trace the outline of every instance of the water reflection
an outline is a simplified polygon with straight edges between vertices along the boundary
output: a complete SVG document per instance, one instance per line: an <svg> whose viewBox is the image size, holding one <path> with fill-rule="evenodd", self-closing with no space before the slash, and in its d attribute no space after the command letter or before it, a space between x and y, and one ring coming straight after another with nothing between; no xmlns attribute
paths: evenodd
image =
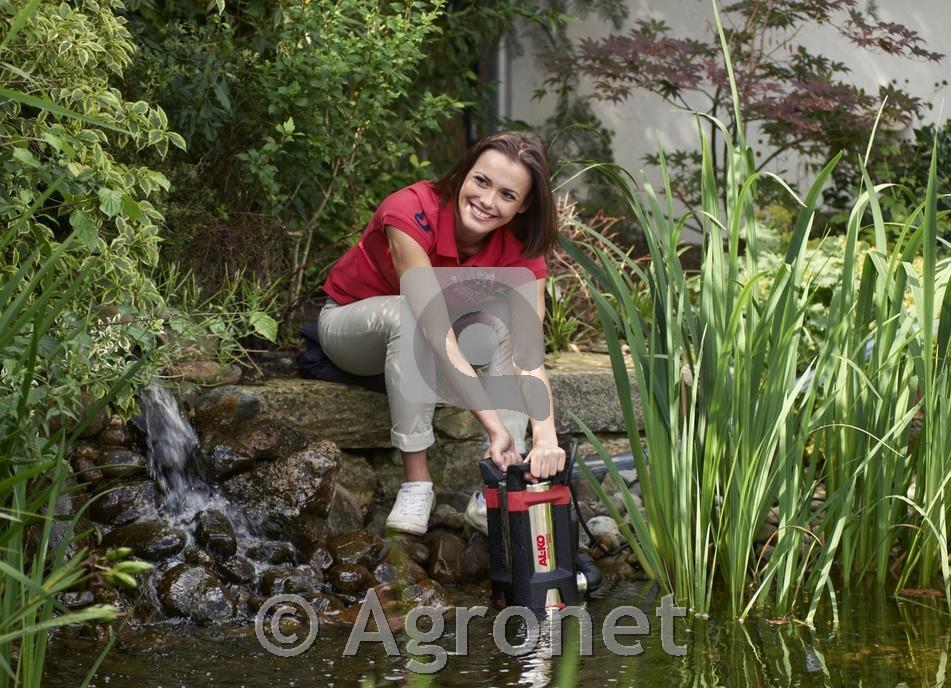
<svg viewBox="0 0 951 688"><path fill-rule="evenodd" d="M702 688L726 686L838 687L944 686L951 635L950 619L943 603L925 599L899 600L879 594L854 593L840 597L838 626L829 617L817 619L815 630L797 623L772 624L766 615L741 624L721 618L678 620L674 641L688 648L684 657L671 657L664 652L654 611L660 602L655 588L631 583L616 586L588 605L593 620L592 656L579 656L578 624L567 623L561 657L553 656L553 639L543 623L537 645L524 656L509 656L497 650L491 636L495 612L471 622L467 653L458 655L453 621L447 620L447 632L437 643L449 652L447 667L431 677L431 686L525 686L572 685L627 686L642 685ZM379 644L361 646L358 657L343 656L350 628L321 626L319 641L301 657L279 658L262 651L249 627L221 628L155 627L128 635L108 656L93 685L120 688L126 686L243 686L253 688L276 686L353 686L365 679L372 685L427 685L426 676L417 681L407 669L406 634L395 636L402 655L388 658ZM618 605L638 605L652 621L649 635L618 638L626 646L640 640L642 652L636 656L620 657L609 652L600 633L605 616ZM76 686L95 657L96 645L88 641L60 639L52 645L47 686ZM526 639L526 628L512 621L507 638L516 646ZM479 597L462 595L464 606L483 603Z"/></svg>

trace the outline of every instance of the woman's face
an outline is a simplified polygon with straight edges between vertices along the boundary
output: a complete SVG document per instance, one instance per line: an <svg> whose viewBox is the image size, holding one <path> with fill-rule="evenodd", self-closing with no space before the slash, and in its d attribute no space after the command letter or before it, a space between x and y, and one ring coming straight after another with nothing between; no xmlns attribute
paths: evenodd
<svg viewBox="0 0 951 688"><path fill-rule="evenodd" d="M531 172L522 162L512 160L500 151L489 149L482 153L467 174L458 194L457 209L460 221L456 228L457 242L465 246L477 245L493 230L510 222L517 214L525 209L532 185Z"/></svg>

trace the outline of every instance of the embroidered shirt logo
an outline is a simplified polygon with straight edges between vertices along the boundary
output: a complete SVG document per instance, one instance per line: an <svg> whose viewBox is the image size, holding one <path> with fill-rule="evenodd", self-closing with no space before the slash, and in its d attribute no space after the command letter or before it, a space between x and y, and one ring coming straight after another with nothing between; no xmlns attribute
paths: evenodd
<svg viewBox="0 0 951 688"><path fill-rule="evenodd" d="M432 229L426 218L425 212L421 211L415 214L414 218L418 226L424 231L428 233L432 233Z"/></svg>

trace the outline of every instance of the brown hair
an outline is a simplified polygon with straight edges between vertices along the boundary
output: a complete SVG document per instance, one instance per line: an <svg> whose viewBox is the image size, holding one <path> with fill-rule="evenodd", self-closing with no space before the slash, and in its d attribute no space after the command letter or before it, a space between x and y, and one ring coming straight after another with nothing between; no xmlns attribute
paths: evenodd
<svg viewBox="0 0 951 688"><path fill-rule="evenodd" d="M480 156L487 150L496 150L506 155L509 159L522 163L530 172L532 179L532 186L528 197L526 210L516 215L511 224L515 234L523 243L525 256L531 258L547 254L557 241L557 215L551 189L549 167L544 145L539 137L531 133L518 131L504 131L487 136L472 146L447 174L434 183L434 187L439 194L443 203L450 202L455 203L465 178Z"/></svg>

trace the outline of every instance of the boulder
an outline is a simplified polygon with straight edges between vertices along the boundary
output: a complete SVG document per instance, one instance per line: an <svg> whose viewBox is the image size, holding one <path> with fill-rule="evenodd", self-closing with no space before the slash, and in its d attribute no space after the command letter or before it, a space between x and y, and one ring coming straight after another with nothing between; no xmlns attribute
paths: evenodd
<svg viewBox="0 0 951 688"><path fill-rule="evenodd" d="M100 454L96 463L105 478L139 479L147 477L148 473L147 462L144 456L135 452L125 449L114 448L103 450Z"/></svg>
<svg viewBox="0 0 951 688"><path fill-rule="evenodd" d="M90 518L97 523L119 526L140 520L155 516L157 512L158 494L155 483L149 480L126 484L113 484L106 487L90 504L88 513Z"/></svg>
<svg viewBox="0 0 951 688"><path fill-rule="evenodd" d="M337 485L345 488L350 492L364 514L373 501L376 494L378 483L377 475L373 468L365 457L347 453L343 453L337 476Z"/></svg>
<svg viewBox="0 0 951 688"><path fill-rule="evenodd" d="M243 584L249 584L254 582L256 575L254 566L250 560L240 555L236 555L225 560L216 561L213 566L216 573L225 580L232 583Z"/></svg>
<svg viewBox="0 0 951 688"><path fill-rule="evenodd" d="M351 494L344 488L337 484L329 514L326 518L313 514L304 514L295 522L294 536L302 550L308 551L316 547L324 546L329 539L344 532L362 528L363 524L363 517L360 508Z"/></svg>
<svg viewBox="0 0 951 688"><path fill-rule="evenodd" d="M345 563L333 566L328 573L328 579L335 588L341 592L351 594L360 592L373 584L373 577L364 565L352 563Z"/></svg>
<svg viewBox="0 0 951 688"><path fill-rule="evenodd" d="M313 593L320 588L322 581L322 575L309 566L272 568L263 574L261 582L262 593L268 595Z"/></svg>
<svg viewBox="0 0 951 688"><path fill-rule="evenodd" d="M437 531L432 533L429 542L429 555L427 565L427 572L432 579L441 583L457 584L463 580L463 557L466 547L465 541L455 534L444 531Z"/></svg>
<svg viewBox="0 0 951 688"><path fill-rule="evenodd" d="M298 554L296 549L292 544L285 542L265 541L261 541L248 547L245 553L248 558L259 562L273 564L279 564L296 563L298 559Z"/></svg>
<svg viewBox="0 0 951 688"><path fill-rule="evenodd" d="M169 570L161 579L158 586L158 596L165 608L173 614L186 617L198 623L218 622L232 618L235 613L235 603L231 596L218 578L210 571L202 567L185 564L180 564Z"/></svg>
<svg viewBox="0 0 951 688"><path fill-rule="evenodd" d="M98 434L97 439L99 446L104 449L117 448L125 448L131 445L131 437L123 419L117 415L112 415L106 420L104 429Z"/></svg>
<svg viewBox="0 0 951 688"><path fill-rule="evenodd" d="M429 579L424 579L403 589L400 597L405 609L421 606L430 606L440 608L448 608L452 607L452 601L447 591L436 581Z"/></svg>
<svg viewBox="0 0 951 688"><path fill-rule="evenodd" d="M379 561L384 548L384 541L377 536L362 530L351 530L334 537L327 541L327 548L336 564L358 564L368 568L374 567Z"/></svg>
<svg viewBox="0 0 951 688"><path fill-rule="evenodd" d="M465 524L465 519L464 514L457 511L448 504L438 504L432 514L431 523L432 527L443 527L448 529L461 531Z"/></svg>
<svg viewBox="0 0 951 688"><path fill-rule="evenodd" d="M102 543L105 548L130 547L136 555L144 559L154 561L168 557L181 551L187 539L183 530L158 519L150 519L131 523L118 527L107 534L103 539Z"/></svg>
<svg viewBox="0 0 951 688"><path fill-rule="evenodd" d="M229 557L235 553L237 548L237 542L234 529L230 521L225 514L217 510L209 510L200 513L195 533L197 541L209 552L219 557Z"/></svg>
<svg viewBox="0 0 951 688"><path fill-rule="evenodd" d="M306 433L332 441L345 448L390 446L390 419L387 399L385 395L341 384L318 380L288 379L275 379L256 386L235 385L218 388L217 403L211 400L200 403L201 411L196 407L196 416L214 416L216 423L233 422L220 400L245 400L243 404L233 403L235 413L241 410L246 414L253 408L271 417L288 419ZM214 408L215 413L205 412Z"/></svg>
<svg viewBox="0 0 951 688"><path fill-rule="evenodd" d="M486 539L480 535L467 545L463 553L462 560L465 581L476 583L481 582L488 578L490 569L488 548Z"/></svg>
<svg viewBox="0 0 951 688"><path fill-rule="evenodd" d="M203 461L207 475L211 480L220 481L236 475L253 469L256 463L253 457L240 454L227 444L219 443L214 443L203 452Z"/></svg>
<svg viewBox="0 0 951 688"><path fill-rule="evenodd" d="M295 521L304 513L327 517L335 492L334 480L340 459L340 452L332 442L318 442L290 455L231 478L222 484L225 494L236 503L249 520L270 533L280 535L292 534Z"/></svg>

